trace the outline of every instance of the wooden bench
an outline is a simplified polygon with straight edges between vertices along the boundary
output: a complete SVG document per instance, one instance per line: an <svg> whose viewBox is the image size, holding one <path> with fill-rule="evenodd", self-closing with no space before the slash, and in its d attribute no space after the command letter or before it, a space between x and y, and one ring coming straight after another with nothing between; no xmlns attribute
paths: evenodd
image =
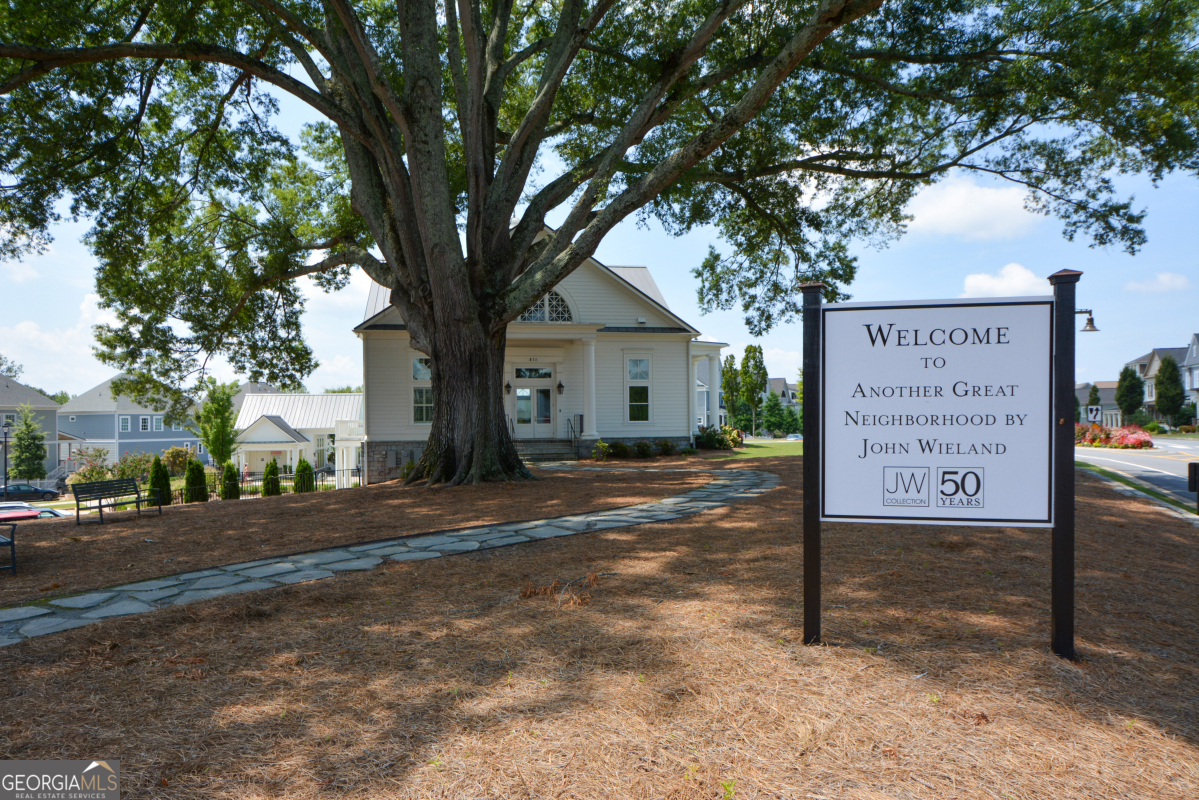
<svg viewBox="0 0 1199 800"><path fill-rule="evenodd" d="M150 489L148 497L142 498L137 482L133 479L118 479L114 480L78 483L70 485L75 498L77 525L80 524L80 510L84 502L97 501L101 525L103 521L103 507L112 508L134 503L140 516L143 504L149 506L156 503L160 514L162 513L162 500L157 489Z"/></svg>
<svg viewBox="0 0 1199 800"><path fill-rule="evenodd" d="M0 567L0 569L10 569L15 574L16 561L15 546L15 539L16 523L0 523L0 531L4 528L8 528L7 535L0 533L0 549L6 544L10 550L10 563L8 566Z"/></svg>

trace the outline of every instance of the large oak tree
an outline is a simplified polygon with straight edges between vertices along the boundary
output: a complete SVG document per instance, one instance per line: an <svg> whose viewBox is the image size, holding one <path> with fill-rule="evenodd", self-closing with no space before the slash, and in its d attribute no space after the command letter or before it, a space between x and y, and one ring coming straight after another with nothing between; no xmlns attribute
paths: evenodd
<svg viewBox="0 0 1199 800"><path fill-rule="evenodd" d="M99 292L121 323L98 328L101 356L133 376L119 388L182 413L197 374L216 353L253 379L295 386L316 364L300 330L303 276L332 291L357 267L388 288L417 349L431 356L435 404L432 434L416 474L432 481L462 482L526 475L504 425L501 380L506 326L591 254L606 234L631 215L655 216L672 233L715 224L725 244L697 268L701 301L710 308L741 304L755 333L798 313L794 288L821 279L838 298L855 274L848 246L856 239L884 241L902 231L904 206L915 190L957 169L1000 177L1028 188L1028 207L1063 219L1066 235L1137 249L1143 213L1113 191L1119 172L1162 174L1196 168L1195 0L977 2L973 0L458 0L7 0L0 12L0 253L13 258L42 246L60 214L90 216ZM300 99L325 119L294 142L271 123L283 92Z"/></svg>

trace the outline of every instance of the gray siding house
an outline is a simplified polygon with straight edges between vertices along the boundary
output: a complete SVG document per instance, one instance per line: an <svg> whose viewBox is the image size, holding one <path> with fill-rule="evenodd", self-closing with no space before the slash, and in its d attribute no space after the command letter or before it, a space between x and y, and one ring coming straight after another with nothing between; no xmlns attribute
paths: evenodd
<svg viewBox="0 0 1199 800"><path fill-rule="evenodd" d="M59 429L82 439L87 447L99 447L108 450L110 461L115 461L126 452L145 452L160 454L169 448L189 446L196 450L201 461L208 463L207 454L196 436L179 424L171 425L166 422L163 414L137 405L130 399L112 394L111 384L118 375L74 398L58 410Z"/></svg>
<svg viewBox="0 0 1199 800"><path fill-rule="evenodd" d="M34 416L45 437L46 453L44 464L48 475L58 467L58 429L57 416L59 407L57 403L8 376L0 376L0 425L9 420L15 425L19 418L19 407L25 405L31 406ZM5 452L0 458L8 457Z"/></svg>

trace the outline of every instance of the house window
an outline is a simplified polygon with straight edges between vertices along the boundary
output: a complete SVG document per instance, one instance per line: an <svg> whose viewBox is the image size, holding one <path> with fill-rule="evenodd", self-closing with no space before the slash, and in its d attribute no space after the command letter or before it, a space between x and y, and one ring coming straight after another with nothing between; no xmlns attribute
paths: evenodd
<svg viewBox="0 0 1199 800"><path fill-rule="evenodd" d="M197 443L197 453L201 455L204 451L204 447L203 443Z"/></svg>
<svg viewBox="0 0 1199 800"><path fill-rule="evenodd" d="M72 415L73 416L69 416L69 421L71 422L75 422L76 420L76 416Z"/></svg>
<svg viewBox="0 0 1199 800"><path fill-rule="evenodd" d="M131 426L130 417L126 416L119 417L119 428L120 432L128 432L131 430Z"/></svg>
<svg viewBox="0 0 1199 800"><path fill-rule="evenodd" d="M15 424L15 414L4 414L4 421L6 422Z"/></svg>
<svg viewBox="0 0 1199 800"><path fill-rule="evenodd" d="M414 387L414 423L431 423L433 420L433 395L431 387Z"/></svg>
<svg viewBox="0 0 1199 800"><path fill-rule="evenodd" d="M150 417L140 417L140 432L148 432L151 430Z"/></svg>
<svg viewBox="0 0 1199 800"><path fill-rule="evenodd" d="M515 379L552 379L552 368L535 368L517 367L515 370Z"/></svg>
<svg viewBox="0 0 1199 800"><path fill-rule="evenodd" d="M573 322L571 310L563 297L552 289L546 296L540 299L520 316L518 322L533 322L568 323Z"/></svg>
<svg viewBox="0 0 1199 800"><path fill-rule="evenodd" d="M154 417L153 424L153 431L160 432L164 430L163 421L163 417Z"/></svg>
<svg viewBox="0 0 1199 800"><path fill-rule="evenodd" d="M431 380L431 359L427 358L413 358L413 379L424 381Z"/></svg>
<svg viewBox="0 0 1199 800"><path fill-rule="evenodd" d="M643 357L630 357L626 359L627 371L628 422L650 422L650 361L649 356Z"/></svg>
<svg viewBox="0 0 1199 800"><path fill-rule="evenodd" d="M182 427L181 423L172 423L171 428L174 431L181 431Z"/></svg>

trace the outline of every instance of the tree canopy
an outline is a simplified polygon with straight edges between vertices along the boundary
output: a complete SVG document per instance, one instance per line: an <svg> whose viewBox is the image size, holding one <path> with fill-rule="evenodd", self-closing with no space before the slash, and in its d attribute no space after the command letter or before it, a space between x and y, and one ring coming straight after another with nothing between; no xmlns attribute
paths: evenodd
<svg viewBox="0 0 1199 800"><path fill-rule="evenodd" d="M1166 355L1162 359L1154 379L1155 383L1155 390L1156 406L1159 413L1168 419L1172 419L1177 416L1182 409L1186 399L1186 393L1177 361L1172 355Z"/></svg>
<svg viewBox="0 0 1199 800"><path fill-rule="evenodd" d="M95 219L88 241L100 261L97 289L120 323L100 328L101 355L136 377L126 391L169 396L218 352L249 377L292 387L316 366L299 324L304 301L295 280L310 274L327 290L343 287L354 265L391 290L420 348L436 323L435 307L445 285L467 285L492 326L505 325L589 255L612 227L632 215L657 218L672 233L715 224L724 242L696 270L707 307L741 305L754 334L797 314L795 286L819 279L839 298L855 275L852 241L885 242L902 231L905 204L916 190L956 170L1003 178L1028 189L1028 208L1062 219L1065 233L1135 250L1144 240L1141 209L1115 193L1115 174L1161 175L1196 168L1195 1L1123 0L1095 4L1053 0L998 4L966 0L784 0L769 4L742 0L372 3L355 0L9 0L0 14L0 253L13 257L42 248L63 212ZM276 128L279 94L290 93L326 119L293 142ZM557 231L535 242L554 212L564 217Z"/></svg>
<svg viewBox="0 0 1199 800"><path fill-rule="evenodd" d="M18 418L12 430L9 455L11 466L10 471L13 476L20 479L35 480L43 479L46 475L45 462L47 455L45 443L45 435L31 407L27 405L23 405L18 408Z"/></svg>
<svg viewBox="0 0 1199 800"><path fill-rule="evenodd" d="M205 399L194 415L194 422L188 425L189 429L196 434L208 449L212 464L221 465L229 461L236 446L237 431L235 425L237 415L233 405L233 399L237 394L239 386L237 382L222 383L209 375L204 382Z"/></svg>

